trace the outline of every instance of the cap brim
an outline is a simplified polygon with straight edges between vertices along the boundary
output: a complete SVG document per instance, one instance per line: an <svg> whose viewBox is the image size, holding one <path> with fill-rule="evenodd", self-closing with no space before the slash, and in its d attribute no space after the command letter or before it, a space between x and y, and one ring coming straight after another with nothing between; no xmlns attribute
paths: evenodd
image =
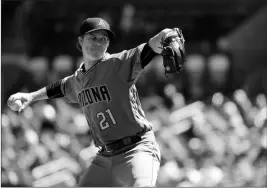
<svg viewBox="0 0 267 188"><path fill-rule="evenodd" d="M113 33L112 31L107 29L97 28L98 29L93 29L87 32L85 32L85 34L88 33L95 32L93 31L103 30L107 31L109 36L110 40L113 40L115 37L114 31Z"/></svg>

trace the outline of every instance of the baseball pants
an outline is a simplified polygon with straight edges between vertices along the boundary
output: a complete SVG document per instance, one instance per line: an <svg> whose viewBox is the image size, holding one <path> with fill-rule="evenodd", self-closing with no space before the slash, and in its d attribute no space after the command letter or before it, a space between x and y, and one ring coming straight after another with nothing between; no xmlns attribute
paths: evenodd
<svg viewBox="0 0 267 188"><path fill-rule="evenodd" d="M78 187L118 187L122 186L127 187L155 187L157 178L160 165L160 154L158 144L153 140L145 138L139 143L133 146L128 150L117 155L112 156L108 156L98 153L89 166L87 171L81 178L78 184Z"/></svg>

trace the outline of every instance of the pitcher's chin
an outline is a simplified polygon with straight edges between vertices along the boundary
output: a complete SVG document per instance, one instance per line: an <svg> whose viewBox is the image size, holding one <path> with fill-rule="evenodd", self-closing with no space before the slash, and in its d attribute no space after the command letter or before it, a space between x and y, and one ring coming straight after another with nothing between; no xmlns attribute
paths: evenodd
<svg viewBox="0 0 267 188"><path fill-rule="evenodd" d="M94 60L98 60L103 58L104 54L103 52L96 52L92 54L91 53L91 58Z"/></svg>

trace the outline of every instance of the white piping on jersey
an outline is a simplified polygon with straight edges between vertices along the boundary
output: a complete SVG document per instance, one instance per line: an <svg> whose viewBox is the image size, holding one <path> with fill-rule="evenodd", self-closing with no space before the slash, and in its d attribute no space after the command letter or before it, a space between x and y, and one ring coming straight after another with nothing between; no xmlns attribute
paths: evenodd
<svg viewBox="0 0 267 188"><path fill-rule="evenodd" d="M132 113L133 113L135 119L139 124L145 126L143 127L146 131L151 130L152 130L152 125L147 119L145 116L145 114L141 106L141 103L139 99L138 93L136 89L135 85L132 85L129 89L129 94L130 104L132 109Z"/></svg>

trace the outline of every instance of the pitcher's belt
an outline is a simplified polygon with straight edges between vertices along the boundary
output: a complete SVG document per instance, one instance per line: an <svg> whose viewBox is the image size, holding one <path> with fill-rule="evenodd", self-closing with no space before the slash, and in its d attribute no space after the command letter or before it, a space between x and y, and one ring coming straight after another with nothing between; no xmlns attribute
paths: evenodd
<svg viewBox="0 0 267 188"><path fill-rule="evenodd" d="M134 136L129 136L115 141L115 142L105 145L104 145L102 149L109 152L111 151L118 150L130 145L134 144L142 140L141 136L136 135Z"/></svg>

